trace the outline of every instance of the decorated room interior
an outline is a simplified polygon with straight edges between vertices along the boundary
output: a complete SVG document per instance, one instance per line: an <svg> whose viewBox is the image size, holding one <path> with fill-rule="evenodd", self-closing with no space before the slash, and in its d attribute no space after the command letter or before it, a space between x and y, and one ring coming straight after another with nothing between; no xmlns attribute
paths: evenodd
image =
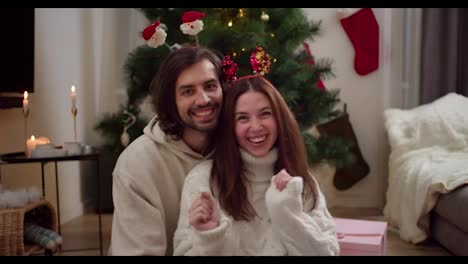
<svg viewBox="0 0 468 264"><path fill-rule="evenodd" d="M0 255L107 255L109 251L114 207L112 191L114 167L120 154L142 134L144 128L155 115L150 88L154 76L166 56L183 45L205 46L217 50L221 59L228 58L223 66L239 76L264 73L251 71L251 63L261 64L270 71L264 76L276 86L299 124L307 152L310 171L317 180L331 215L336 221L336 229L341 255L468 255L467 199L468 165L468 85L466 77L468 58L463 50L468 40L462 29L466 27L467 8L238 8L23 8L2 10L0 20L9 25L5 39L0 45L7 52L0 68L6 73L0 84Z"/></svg>

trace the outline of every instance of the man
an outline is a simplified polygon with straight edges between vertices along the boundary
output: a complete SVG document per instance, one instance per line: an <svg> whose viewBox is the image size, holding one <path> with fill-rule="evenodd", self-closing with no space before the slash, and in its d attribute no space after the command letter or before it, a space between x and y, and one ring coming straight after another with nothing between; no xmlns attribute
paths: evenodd
<svg viewBox="0 0 468 264"><path fill-rule="evenodd" d="M173 237L178 221L181 191L186 175L199 162L210 157L212 150L210 139L217 124L222 105L222 72L220 58L206 48L190 46L186 46L170 53L161 66L151 85L154 105L157 117L153 118L144 129L144 134L131 143L120 156L113 172L113 190L114 212L112 228L110 255L172 255Z"/></svg>

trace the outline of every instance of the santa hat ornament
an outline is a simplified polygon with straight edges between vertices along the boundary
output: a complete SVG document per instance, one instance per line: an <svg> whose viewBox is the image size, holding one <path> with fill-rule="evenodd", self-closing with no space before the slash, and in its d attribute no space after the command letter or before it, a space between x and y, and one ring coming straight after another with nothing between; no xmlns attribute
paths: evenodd
<svg viewBox="0 0 468 264"><path fill-rule="evenodd" d="M160 46L164 44L167 36L166 32L160 27L160 21L158 20L144 29L142 33L143 38L147 41L147 45L150 47L155 48Z"/></svg>
<svg viewBox="0 0 468 264"><path fill-rule="evenodd" d="M203 30L203 21L198 19L205 17L205 13L201 12L191 11L187 11L189 12L185 12L182 16L182 23L180 26L181 31L185 34L193 36L195 36L200 32Z"/></svg>

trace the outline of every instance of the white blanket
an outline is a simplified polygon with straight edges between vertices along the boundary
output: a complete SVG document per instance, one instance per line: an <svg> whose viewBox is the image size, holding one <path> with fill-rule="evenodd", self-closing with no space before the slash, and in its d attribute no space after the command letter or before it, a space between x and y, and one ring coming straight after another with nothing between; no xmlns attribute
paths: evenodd
<svg viewBox="0 0 468 264"><path fill-rule="evenodd" d="M415 244L424 241L429 235L429 212L435 205L440 194L446 193L463 184L468 183L468 98L457 94L451 93L429 104L420 106L411 110L387 109L384 114L385 122L391 148L389 163L389 173L387 199L384 209L384 215L389 223L398 229L401 239Z"/></svg>

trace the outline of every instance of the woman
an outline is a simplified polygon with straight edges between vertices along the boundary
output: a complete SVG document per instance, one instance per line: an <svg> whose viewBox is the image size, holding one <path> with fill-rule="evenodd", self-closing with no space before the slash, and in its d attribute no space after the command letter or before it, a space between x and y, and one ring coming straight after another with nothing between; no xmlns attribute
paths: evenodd
<svg viewBox="0 0 468 264"><path fill-rule="evenodd" d="M327 209L325 201L317 183L309 172L305 147L297 124L292 113L282 97L272 84L261 76L248 76L235 81L232 86L225 91L224 105L217 133L214 160L205 161L194 167L185 180L181 201L180 216L174 240L175 255L337 255L339 251L334 221Z"/></svg>

